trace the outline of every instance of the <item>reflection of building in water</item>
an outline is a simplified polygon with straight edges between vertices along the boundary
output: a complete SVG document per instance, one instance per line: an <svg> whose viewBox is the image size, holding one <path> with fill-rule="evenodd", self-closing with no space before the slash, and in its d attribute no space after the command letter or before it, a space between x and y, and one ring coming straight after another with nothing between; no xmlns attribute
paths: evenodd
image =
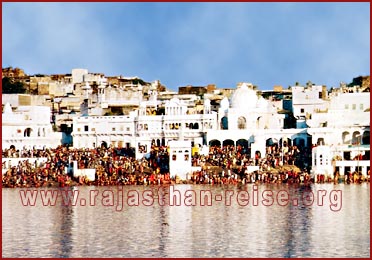
<svg viewBox="0 0 372 260"><path fill-rule="evenodd" d="M175 186L169 186L169 198L174 201L169 204L174 205L178 204L180 206L168 206L169 210L168 211L169 214L168 219L169 224L168 228L169 236L173 242L168 244L165 250L167 256L178 257L193 257L193 252L191 246L193 245L192 240L193 230L195 227L192 220L192 213L194 210L194 206L186 206L184 202L185 197L184 197L186 190L192 190L191 185L179 185ZM182 236L178 235L182 233Z"/></svg>

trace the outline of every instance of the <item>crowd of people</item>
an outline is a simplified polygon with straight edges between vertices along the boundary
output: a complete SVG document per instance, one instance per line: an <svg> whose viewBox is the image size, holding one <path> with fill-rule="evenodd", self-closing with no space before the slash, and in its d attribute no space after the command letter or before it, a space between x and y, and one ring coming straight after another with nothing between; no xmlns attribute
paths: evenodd
<svg viewBox="0 0 372 260"><path fill-rule="evenodd" d="M2 187L38 187L84 185L95 185L99 186L116 185L157 185L177 183L177 179L171 176L169 172L169 160L168 147L153 144L147 156L139 160L135 159L134 149L130 148L99 147L92 149L77 149L65 146L60 146L54 149L45 148L41 149L28 149L16 150L13 146L2 151L2 158L26 158L18 161L17 165L7 165L6 160L2 166ZM337 173L333 176L319 176L311 177L306 167L310 157L310 151L293 146L286 145L282 147L275 145L267 147L266 156L262 157L257 151L253 159L240 144L236 147L228 145L223 147L211 146L207 155L201 155L197 153L192 156L192 166L200 166L201 170L192 173L187 183L202 184L230 184L263 183L279 183L340 182L341 178ZM95 169L94 182L83 176L73 177L73 164L76 160L78 169ZM345 183L356 183L367 180L361 174L349 173L345 175ZM44 158L44 161L38 161L32 162L28 158ZM249 171L249 166L258 166L259 170ZM285 169L280 166L288 165L295 166ZM305 167L299 168L295 165Z"/></svg>
<svg viewBox="0 0 372 260"><path fill-rule="evenodd" d="M3 187L39 187L56 185L60 186L73 185L128 185L151 184L165 184L171 182L169 173L159 169L165 163L161 158L165 156L153 151L149 159L136 160L133 153L117 148L106 148L102 147L93 149L77 149L61 146L55 149L49 149L15 150L15 148L5 149L2 154L3 158L45 158L47 161L31 163L28 159L20 160L17 165L13 165L10 167L4 162L2 166L3 172L2 181ZM90 181L85 176L73 177L73 161L76 161L78 169L95 169L95 181Z"/></svg>
<svg viewBox="0 0 372 260"><path fill-rule="evenodd" d="M256 171L249 173L242 171L235 173L235 171L231 171L227 170L219 173L216 172L200 171L194 173L191 178L191 182L195 184L232 184L263 183L289 183L287 184L296 183L310 183L313 181L308 173L304 172L302 173L298 173L294 171L283 171L276 174L269 172L262 172Z"/></svg>

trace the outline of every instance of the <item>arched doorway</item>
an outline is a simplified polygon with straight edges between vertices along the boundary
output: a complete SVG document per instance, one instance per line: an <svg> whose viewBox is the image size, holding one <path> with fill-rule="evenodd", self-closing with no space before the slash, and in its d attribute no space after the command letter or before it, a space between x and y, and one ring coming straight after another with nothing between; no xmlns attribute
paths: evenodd
<svg viewBox="0 0 372 260"><path fill-rule="evenodd" d="M216 146L221 147L221 142L219 140L214 139L210 141L209 142L209 146L211 147Z"/></svg>
<svg viewBox="0 0 372 260"><path fill-rule="evenodd" d="M317 145L325 145L325 143L324 138L321 137L317 139Z"/></svg>
<svg viewBox="0 0 372 260"><path fill-rule="evenodd" d="M285 147L293 145L292 144L292 140L290 138L284 137L285 138L281 138L279 141L280 145Z"/></svg>
<svg viewBox="0 0 372 260"><path fill-rule="evenodd" d="M350 144L351 140L350 139L350 133L346 131L342 133L342 136L343 144Z"/></svg>
<svg viewBox="0 0 372 260"><path fill-rule="evenodd" d="M352 140L352 144L361 144L361 135L359 131L354 131L356 132L353 132Z"/></svg>
<svg viewBox="0 0 372 260"><path fill-rule="evenodd" d="M239 139L238 141L237 139L236 145L238 150L240 150L242 154L244 154L248 153L248 140L244 139Z"/></svg>
<svg viewBox="0 0 372 260"><path fill-rule="evenodd" d="M362 140L362 144L370 144L370 131L364 131L363 134Z"/></svg>
<svg viewBox="0 0 372 260"><path fill-rule="evenodd" d="M261 120L261 116L257 118L256 121L256 128L259 129L260 127Z"/></svg>
<svg viewBox="0 0 372 260"><path fill-rule="evenodd" d="M266 140L266 147L276 145L274 144L278 144L278 140L274 138L270 138Z"/></svg>
<svg viewBox="0 0 372 260"><path fill-rule="evenodd" d="M30 128L26 128L24 131L24 137L30 137L32 133L32 129Z"/></svg>
<svg viewBox="0 0 372 260"><path fill-rule="evenodd" d="M108 146L107 142L103 141L101 143L101 148L103 148L107 149L108 147Z"/></svg>
<svg viewBox="0 0 372 260"><path fill-rule="evenodd" d="M232 146L236 146L235 145L234 141L230 139L227 139L223 141L222 145L224 146L228 146L228 145Z"/></svg>

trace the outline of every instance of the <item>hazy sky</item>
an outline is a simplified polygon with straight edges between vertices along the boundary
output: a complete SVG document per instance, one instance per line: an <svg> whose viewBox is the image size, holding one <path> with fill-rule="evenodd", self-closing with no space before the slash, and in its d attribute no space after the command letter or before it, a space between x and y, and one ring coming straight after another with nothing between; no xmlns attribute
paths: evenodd
<svg viewBox="0 0 372 260"><path fill-rule="evenodd" d="M71 73L72 68L86 68L90 72L103 73L107 76L137 76L149 82L158 79L170 89L176 90L179 86L215 84L220 88L235 88L238 82L250 82L258 86L261 90L272 89L275 84L287 87L297 81L304 84L308 81L330 87L339 85L340 81L350 83L354 77L370 74L370 3L2 3L2 67L20 67L28 74L58 74Z"/></svg>

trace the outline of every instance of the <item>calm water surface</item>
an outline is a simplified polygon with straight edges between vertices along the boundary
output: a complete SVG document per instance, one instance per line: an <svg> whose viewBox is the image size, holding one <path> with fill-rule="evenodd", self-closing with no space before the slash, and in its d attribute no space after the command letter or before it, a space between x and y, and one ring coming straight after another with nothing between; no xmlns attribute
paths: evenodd
<svg viewBox="0 0 372 260"><path fill-rule="evenodd" d="M158 187L130 186L122 187L125 200L123 210L117 211L115 206L121 203L116 201L114 206L102 206L102 192L110 188L117 197L117 187L77 187L71 189L79 191L79 198L85 198L87 206L64 206L60 196L55 206L43 206L39 196L34 207L21 205L20 189L2 189L2 241L3 257L370 257L370 187L367 183L359 185L348 185L318 184L309 186L269 185L257 185L258 206L253 206L253 185L240 186L176 185L174 189L179 190L182 198L182 206L160 206L156 195L153 206L144 206L141 200L139 206L130 207L125 204L129 190L138 190L142 201L142 191L149 191ZM262 205L262 194L263 190L272 190L274 199L280 190L289 195L290 201L287 206L280 206L276 200L271 207ZM185 190L194 190L197 197L197 206L186 206L184 200ZM209 190L212 195L212 206L200 206L200 190ZM237 202L237 193L243 189L251 196L247 206L240 206ZM303 195L309 195L311 191L314 195L314 202L312 206L304 205L307 201L302 201ZM92 190L99 190L99 195L95 198L96 206L90 206L89 198ZM323 206L318 205L320 200L317 195L319 190L324 190L328 193L323 197ZM224 205L228 202L226 190L232 190L231 205ZM333 193L331 201L329 195L332 190L341 190L341 195ZM214 200L219 193L223 197L221 201ZM329 208L333 202L334 208L340 211L333 211ZM298 205L294 206L292 201L298 198ZM105 197L107 203L109 198Z"/></svg>

